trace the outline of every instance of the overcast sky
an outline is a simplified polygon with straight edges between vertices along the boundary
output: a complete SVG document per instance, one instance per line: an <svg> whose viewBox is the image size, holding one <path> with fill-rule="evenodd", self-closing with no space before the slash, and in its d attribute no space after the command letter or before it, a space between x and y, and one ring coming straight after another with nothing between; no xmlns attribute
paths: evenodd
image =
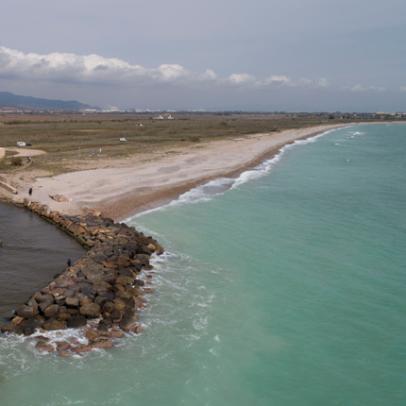
<svg viewBox="0 0 406 406"><path fill-rule="evenodd" d="M182 109L319 111L323 110L406 111L406 0L202 0L71 0L64 2L53 0L0 0L0 89L27 95L79 100L94 105L125 108Z"/></svg>

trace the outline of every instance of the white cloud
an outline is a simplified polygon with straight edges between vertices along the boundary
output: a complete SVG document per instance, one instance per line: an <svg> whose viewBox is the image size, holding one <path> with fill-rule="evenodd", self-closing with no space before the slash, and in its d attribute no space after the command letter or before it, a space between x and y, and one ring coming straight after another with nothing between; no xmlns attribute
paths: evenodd
<svg viewBox="0 0 406 406"><path fill-rule="evenodd" d="M212 69L208 69L202 74L201 78L204 80L215 80L217 79L217 75Z"/></svg>
<svg viewBox="0 0 406 406"><path fill-rule="evenodd" d="M115 82L120 81L124 82L142 80L165 81L174 81L187 78L191 76L190 72L182 66L177 64L163 64L156 68L149 69L137 64L131 64L118 58L106 58L95 54L89 55L80 55L68 53L52 53L43 55L34 53L25 53L4 47L0 47L0 76L13 76L32 79L37 78L51 80L94 81L111 81Z"/></svg>
<svg viewBox="0 0 406 406"><path fill-rule="evenodd" d="M11 78L57 82L96 83L102 84L113 83L131 86L143 83L151 84L162 83L191 84L200 84L216 86L228 86L260 88L268 88L286 86L326 87L328 83L326 79L301 79L296 81L285 75L271 75L262 80L249 73L233 73L225 77L221 77L213 69L207 69L202 73L190 71L180 64L163 64L154 68L148 68L138 64L133 64L117 58L107 58L96 54L86 55L81 55L70 53L51 53L47 54L27 53L5 47L0 47L0 78Z"/></svg>
<svg viewBox="0 0 406 406"><path fill-rule="evenodd" d="M274 75L270 76L263 81L263 85L287 85L291 85L293 84L292 80L288 76L282 75Z"/></svg>
<svg viewBox="0 0 406 406"><path fill-rule="evenodd" d="M386 91L386 89L385 87L375 86L366 86L359 84L355 84L357 85L352 86L349 90L353 92L366 92L370 91L375 92L382 92Z"/></svg>
<svg viewBox="0 0 406 406"><path fill-rule="evenodd" d="M324 78L316 79L303 78L295 80L285 75L273 75L257 83L261 86L279 86L300 87L321 88L325 88L331 86L328 80Z"/></svg>
<svg viewBox="0 0 406 406"><path fill-rule="evenodd" d="M313 79L305 78L301 78L298 82L299 85L302 86L316 88L326 88L330 86L330 82L325 78Z"/></svg>
<svg viewBox="0 0 406 406"><path fill-rule="evenodd" d="M228 79L230 83L239 85L241 84L254 83L256 80L256 78L252 75L245 73L233 73L235 74L231 74Z"/></svg>
<svg viewBox="0 0 406 406"><path fill-rule="evenodd" d="M170 81L189 76L189 72L182 66L177 64L164 64L159 66L158 70L159 74L158 74L157 78Z"/></svg>
<svg viewBox="0 0 406 406"><path fill-rule="evenodd" d="M317 80L316 83L318 86L319 87L325 88L330 86L330 82L325 78L321 78Z"/></svg>

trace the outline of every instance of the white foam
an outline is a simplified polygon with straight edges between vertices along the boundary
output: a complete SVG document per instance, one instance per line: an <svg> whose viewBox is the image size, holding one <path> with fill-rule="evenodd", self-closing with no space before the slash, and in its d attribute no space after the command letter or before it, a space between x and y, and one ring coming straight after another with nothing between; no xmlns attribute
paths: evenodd
<svg viewBox="0 0 406 406"><path fill-rule="evenodd" d="M180 195L177 199L173 200L169 203L162 206L144 211L126 220L126 222L131 222L131 220L143 215L162 210L171 207L181 205L197 203L206 201L210 201L214 197L223 194L226 190L230 189L235 181L235 179L231 178L219 178L214 180L213 180L192 189Z"/></svg>
<svg viewBox="0 0 406 406"><path fill-rule="evenodd" d="M234 182L231 188L234 189L249 181L259 178L270 172L273 166L279 162L286 151L297 146L304 145L316 142L320 138L336 130L332 129L317 135L304 139L295 141L282 147L276 155L270 159L265 161L261 164L251 170L246 171L240 174L240 175Z"/></svg>
<svg viewBox="0 0 406 406"><path fill-rule="evenodd" d="M210 348L209 351L210 354L217 357L218 355L217 350L216 352L215 348Z"/></svg>
<svg viewBox="0 0 406 406"><path fill-rule="evenodd" d="M357 137L362 136L366 134L365 132L357 131L353 131L349 133L346 138L352 139Z"/></svg>
<svg viewBox="0 0 406 406"><path fill-rule="evenodd" d="M224 193L225 190L229 189L232 185L234 181L232 178L219 178L197 187L183 194L176 200L168 205L193 203L198 202L210 200L211 197Z"/></svg>
<svg viewBox="0 0 406 406"><path fill-rule="evenodd" d="M58 342L70 342L75 341L74 348L78 345L88 345L89 341L84 334L87 327L96 327L100 319L89 320L86 327L78 328L71 328L60 330L55 330L47 331L37 329L31 336L25 336L13 334L7 334L0 336L0 349L8 353L11 358L20 365L19 372L26 370L24 363L29 361L24 351L27 350L34 358L39 358L51 354L47 351L42 351L36 348L37 341L44 338L46 344L52 346L56 353ZM108 355L108 350L94 348L87 353L75 354L73 352L69 358L80 359L91 354L100 354L104 356ZM114 347L123 346L125 342L124 338L136 336L136 333L125 333L123 338L113 339ZM4 360L0 358L0 367Z"/></svg>

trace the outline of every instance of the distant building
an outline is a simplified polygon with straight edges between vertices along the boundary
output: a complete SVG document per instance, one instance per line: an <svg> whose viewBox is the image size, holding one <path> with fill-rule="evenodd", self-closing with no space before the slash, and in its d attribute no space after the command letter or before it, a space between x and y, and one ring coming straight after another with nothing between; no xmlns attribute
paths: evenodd
<svg viewBox="0 0 406 406"><path fill-rule="evenodd" d="M174 120L174 118L171 114L167 114L163 115L161 114L155 117L152 118L155 120Z"/></svg>

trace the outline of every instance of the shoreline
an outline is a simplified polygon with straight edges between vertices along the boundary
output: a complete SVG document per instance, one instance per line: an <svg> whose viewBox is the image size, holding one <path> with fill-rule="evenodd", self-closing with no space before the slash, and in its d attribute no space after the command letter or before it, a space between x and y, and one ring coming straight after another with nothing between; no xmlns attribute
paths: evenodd
<svg viewBox="0 0 406 406"><path fill-rule="evenodd" d="M297 131L301 133L302 131L307 130L305 134L294 138L286 142L274 145L270 148L265 150L247 162L239 163L235 168L228 170L220 170L215 174L205 177L198 177L182 184L174 186L164 187L149 193L141 197L137 195L136 191L132 192L128 192L118 197L116 201L111 201L106 204L93 208L101 211L106 215L114 218L114 213L122 213L116 219L122 221L128 219L144 212L158 208L165 205L178 198L183 194L195 188L203 185L211 181L221 178L237 179L242 173L255 168L278 155L283 147L293 144L297 141L312 138L332 130L347 127L347 123L342 125L329 125L313 127L295 130L287 130L276 134L280 134ZM253 134L252 136L263 135L261 134Z"/></svg>
<svg viewBox="0 0 406 406"><path fill-rule="evenodd" d="M135 157L129 162L116 161L106 168L71 172L47 178L37 178L33 184L34 192L31 198L26 192L31 185L27 182L19 185L17 196L10 196L8 200L19 203L25 198L30 198L63 214L83 214L91 210L101 211L103 215L118 220L123 220L145 211L165 205L191 189L218 178L236 178L242 173L253 168L277 155L283 147L296 141L314 137L328 131L348 126L352 124L334 124L317 126L272 133L254 134L237 137L231 140L213 141L182 149L146 160Z"/></svg>
<svg viewBox="0 0 406 406"><path fill-rule="evenodd" d="M262 154L248 163L243 165L239 168L228 172L218 173L220 174L211 177L198 179L189 183L182 185L175 189L162 190L155 195L150 197L146 204L140 204L133 213L126 217L121 218L121 221L125 221L150 210L158 209L176 200L184 194L217 179L229 179L235 181L244 173L255 169L276 157L281 153L284 147L295 144L296 141L312 139L313 138L324 134L335 129L335 128L315 132L310 134L296 139L292 141L266 151ZM346 125L341 125L336 129L347 127ZM165 196L160 199L158 194L162 194ZM232 186L231 184L230 187L225 187L225 190L229 190Z"/></svg>

